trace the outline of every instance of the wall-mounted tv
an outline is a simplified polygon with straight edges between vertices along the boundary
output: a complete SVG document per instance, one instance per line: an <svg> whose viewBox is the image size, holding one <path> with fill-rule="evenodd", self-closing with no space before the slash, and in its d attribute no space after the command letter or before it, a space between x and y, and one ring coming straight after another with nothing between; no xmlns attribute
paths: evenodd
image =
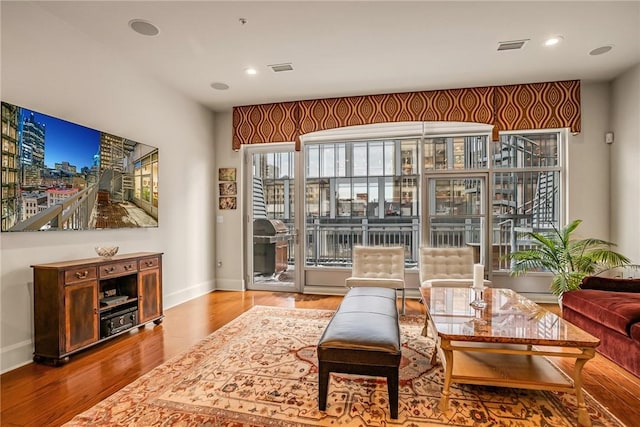
<svg viewBox="0 0 640 427"><path fill-rule="evenodd" d="M2 232L25 231L108 229L121 228L158 227L158 148L76 124L8 103L2 102L2 195Z"/></svg>

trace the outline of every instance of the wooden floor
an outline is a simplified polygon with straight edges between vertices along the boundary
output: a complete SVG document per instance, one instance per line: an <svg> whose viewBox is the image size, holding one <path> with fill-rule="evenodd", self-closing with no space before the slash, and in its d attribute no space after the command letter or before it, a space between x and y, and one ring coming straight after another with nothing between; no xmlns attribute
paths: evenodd
<svg viewBox="0 0 640 427"><path fill-rule="evenodd" d="M75 415L89 408L158 365L184 351L195 343L253 306L262 305L307 308L336 309L342 297L256 291L240 292L217 291L167 310L165 320L160 326L148 325L71 357L71 362L61 367L50 367L33 363L1 375L0 425L5 426L57 426L69 420ZM584 369L584 389L605 406L629 427L640 426L640 380L598 354ZM424 307L416 300L407 300L407 314L424 314ZM559 366L566 371L571 370L571 364L560 361ZM544 306L557 312L557 306Z"/></svg>

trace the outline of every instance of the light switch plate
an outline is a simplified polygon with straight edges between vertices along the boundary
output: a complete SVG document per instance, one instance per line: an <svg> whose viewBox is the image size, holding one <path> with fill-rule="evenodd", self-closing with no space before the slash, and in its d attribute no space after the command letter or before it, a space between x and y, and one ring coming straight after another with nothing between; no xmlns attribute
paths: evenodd
<svg viewBox="0 0 640 427"><path fill-rule="evenodd" d="M612 144L614 141L614 133L612 132L606 132L605 135L605 143L610 144Z"/></svg>

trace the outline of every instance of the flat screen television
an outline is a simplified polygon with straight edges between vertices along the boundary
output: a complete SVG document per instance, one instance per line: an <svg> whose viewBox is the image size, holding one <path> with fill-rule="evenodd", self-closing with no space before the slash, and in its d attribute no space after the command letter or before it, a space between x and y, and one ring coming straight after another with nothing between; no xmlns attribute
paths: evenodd
<svg viewBox="0 0 640 427"><path fill-rule="evenodd" d="M150 227L158 227L158 148L76 124L2 101L2 225L1 232L30 231L81 230Z"/></svg>

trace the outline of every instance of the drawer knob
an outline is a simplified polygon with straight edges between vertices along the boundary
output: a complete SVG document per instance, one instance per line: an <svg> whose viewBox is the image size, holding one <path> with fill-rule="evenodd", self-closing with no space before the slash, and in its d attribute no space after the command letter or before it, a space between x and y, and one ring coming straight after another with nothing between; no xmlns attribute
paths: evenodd
<svg viewBox="0 0 640 427"><path fill-rule="evenodd" d="M88 277L88 271L86 270L82 272L76 272L75 276L79 279L83 279L87 277Z"/></svg>
<svg viewBox="0 0 640 427"><path fill-rule="evenodd" d="M115 267L112 266L112 267L105 268L105 272L107 273L111 273L115 271Z"/></svg>
<svg viewBox="0 0 640 427"><path fill-rule="evenodd" d="M129 265L125 265L124 268L125 270L129 270L133 269L133 267L130 263Z"/></svg>

